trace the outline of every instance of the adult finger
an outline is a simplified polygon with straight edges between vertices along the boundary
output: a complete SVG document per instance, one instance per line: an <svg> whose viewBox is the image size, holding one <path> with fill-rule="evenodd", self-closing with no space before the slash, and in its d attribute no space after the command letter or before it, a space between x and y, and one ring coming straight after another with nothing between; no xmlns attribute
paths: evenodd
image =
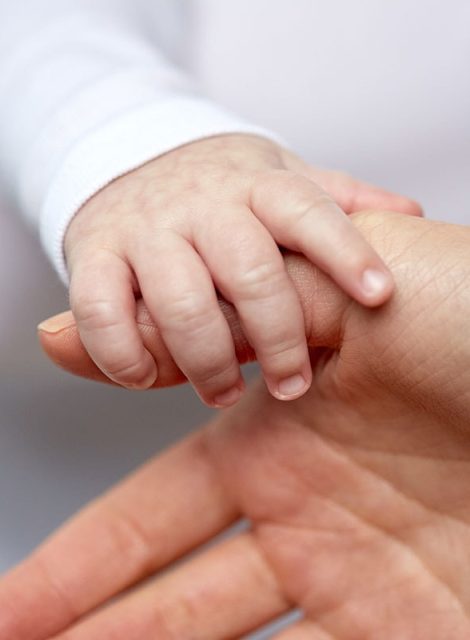
<svg viewBox="0 0 470 640"><path fill-rule="evenodd" d="M413 199L355 178L347 173L342 171L324 169L309 165L296 155L284 149L283 154L286 166L293 171L308 178L319 185L328 192L331 196L345 212L349 214L370 209L381 211L391 211L418 217L423 216L423 210L420 204Z"/></svg>
<svg viewBox="0 0 470 640"><path fill-rule="evenodd" d="M238 312L245 333L255 352L269 390L277 399L288 400L296 398L306 392L311 383L311 370L305 334L305 325L300 302L293 283L286 271L283 259L271 235L247 208L234 211L221 211L210 229L197 229L193 230L195 246L205 262L218 288L224 297L232 303ZM212 242L212 236L221 239L216 243Z"/></svg>
<svg viewBox="0 0 470 640"><path fill-rule="evenodd" d="M273 637L273 640L338 640L334 636L325 630L320 626L309 620L303 620L294 624Z"/></svg>
<svg viewBox="0 0 470 640"><path fill-rule="evenodd" d="M139 247L138 253L130 256L146 304L161 332L164 341L177 365L193 385L203 401L212 406L224 407L233 404L240 398L243 384L230 330L218 303L212 279L200 257L185 238L171 231L160 231L153 235L145 247Z"/></svg>
<svg viewBox="0 0 470 640"><path fill-rule="evenodd" d="M118 593L168 564L223 530L239 516L237 507L223 489L216 475L205 446L204 432L199 432L158 457L81 512L49 539L32 555L0 581L0 640L42 640L68 627L82 615Z"/></svg>
<svg viewBox="0 0 470 640"><path fill-rule="evenodd" d="M250 203L252 211L266 227L278 243L292 250L300 252L332 277L343 290L359 302L367 306L376 306L386 301L391 295L393 288L393 280L390 272L381 258L331 197L320 187L301 175L284 171L272 171L260 176L252 186Z"/></svg>
<svg viewBox="0 0 470 640"><path fill-rule="evenodd" d="M132 276L129 266L114 253L102 251L94 255L82 256L80 262L76 260L71 275L70 298L72 310L75 317L82 342L99 369L109 378L120 385L130 388L147 388L153 384L157 376L157 368L154 359L144 346L135 321L135 300L132 285Z"/></svg>
<svg viewBox="0 0 470 640"><path fill-rule="evenodd" d="M348 174L340 171L324 170L308 167L305 171L298 171L315 182L328 192L343 210L348 214L369 209L382 210L387 210L417 217L423 217L423 210L420 204L411 198L402 195L354 178Z"/></svg>
<svg viewBox="0 0 470 640"><path fill-rule="evenodd" d="M291 605L285 597L272 570L251 533L246 532L207 550L182 565L118 600L55 638L54 640L88 640L92 638L122 637L128 640L141 640L145 638L190 638L194 640L216 640L239 637L289 609Z"/></svg>
<svg viewBox="0 0 470 640"><path fill-rule="evenodd" d="M305 320L305 330L307 341L310 346L336 346L340 344L343 325L342 316L348 304L346 296L336 287L332 283L330 279L299 255L291 255L284 256L287 271L298 289ZM111 382L96 366L90 358L80 339L73 314L68 311L44 321L38 328L38 333L41 344L48 357L58 366L76 375L107 383ZM185 382L186 378L174 362L161 337L159 329L141 300L137 304L136 322L145 346L158 362L159 374L154 387L169 386ZM222 300L218 301L230 327L238 359L240 363L255 359L255 353L246 338L234 307Z"/></svg>

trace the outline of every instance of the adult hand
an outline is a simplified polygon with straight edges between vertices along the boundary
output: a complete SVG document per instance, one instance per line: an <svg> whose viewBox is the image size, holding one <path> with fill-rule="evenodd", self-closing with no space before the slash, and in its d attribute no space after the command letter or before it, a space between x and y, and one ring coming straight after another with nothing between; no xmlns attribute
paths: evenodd
<svg viewBox="0 0 470 640"><path fill-rule="evenodd" d="M221 414L213 423L153 461L89 507L56 534L0 583L0 638L75 640L95 638L141 638L215 639L237 637L293 607L301 606L306 618L278 636L278 640L353 640L367 637L385 640L466 640L470 633L470 593L467 586L465 561L470 541L468 488L470 477L470 343L468 331L470 263L468 252L470 229L396 216L367 215L355 218L359 228L392 267L398 292L387 306L372 312L349 302L325 277L293 257L288 266L305 303L310 342L324 347L313 351L314 383L307 396L287 405L274 401L260 384L235 408ZM164 573L158 573L241 517L250 518L251 530L226 540Z"/></svg>

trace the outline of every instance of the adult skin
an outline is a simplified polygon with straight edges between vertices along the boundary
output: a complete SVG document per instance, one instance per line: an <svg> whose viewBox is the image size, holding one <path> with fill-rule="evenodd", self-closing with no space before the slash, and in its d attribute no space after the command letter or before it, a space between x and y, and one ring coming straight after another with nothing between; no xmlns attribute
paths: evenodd
<svg viewBox="0 0 470 640"><path fill-rule="evenodd" d="M398 287L394 298L380 310L369 311L347 300L329 281L299 258L289 257L289 269L304 303L310 345L322 346L311 351L315 382L306 396L285 405L271 398L262 385L255 386L236 407L220 414L211 424L154 460L68 523L0 584L0 640L64 640L170 638L198 640L236 638L293 607L301 606L306 618L278 636L276 640L466 640L470 635L470 600L466 564L470 542L470 344L468 324L470 309L470 229L397 215L370 213L356 216L356 223L392 269ZM252 529L224 541L164 573L157 573L243 516L251 519Z"/></svg>

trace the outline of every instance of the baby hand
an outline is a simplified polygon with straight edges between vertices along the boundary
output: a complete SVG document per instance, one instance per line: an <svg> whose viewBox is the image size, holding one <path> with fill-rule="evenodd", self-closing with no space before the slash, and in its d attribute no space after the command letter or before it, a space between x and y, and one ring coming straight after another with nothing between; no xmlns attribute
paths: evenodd
<svg viewBox="0 0 470 640"><path fill-rule="evenodd" d="M297 398L308 390L312 376L304 329L304 320L297 293L286 271L278 245L303 254L332 277L344 291L360 303L370 307L382 304L392 294L393 284L389 270L344 214L365 208L380 207L420 216L420 208L412 201L356 181L340 173L315 170L271 141L249 135L228 135L207 139L176 149L113 181L85 204L70 223L65 240L65 253L70 274L71 305L83 344L99 368L111 379L127 388L147 388L156 380L158 364L144 347L135 322L135 300L142 295L173 358L206 404L223 407L236 403L244 388L230 330L218 305L216 291L233 304L262 369L268 390L282 401Z"/></svg>

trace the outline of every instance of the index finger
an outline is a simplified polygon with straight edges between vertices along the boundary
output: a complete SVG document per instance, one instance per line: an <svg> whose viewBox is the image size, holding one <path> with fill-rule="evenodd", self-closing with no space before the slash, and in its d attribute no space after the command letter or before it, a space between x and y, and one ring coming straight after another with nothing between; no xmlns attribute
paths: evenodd
<svg viewBox="0 0 470 640"><path fill-rule="evenodd" d="M212 537L232 523L239 515L237 507L221 486L206 449L202 430L150 462L104 496L87 507L50 538L31 556L0 581L0 640L42 640L61 631L87 612L121 591L148 576Z"/></svg>

